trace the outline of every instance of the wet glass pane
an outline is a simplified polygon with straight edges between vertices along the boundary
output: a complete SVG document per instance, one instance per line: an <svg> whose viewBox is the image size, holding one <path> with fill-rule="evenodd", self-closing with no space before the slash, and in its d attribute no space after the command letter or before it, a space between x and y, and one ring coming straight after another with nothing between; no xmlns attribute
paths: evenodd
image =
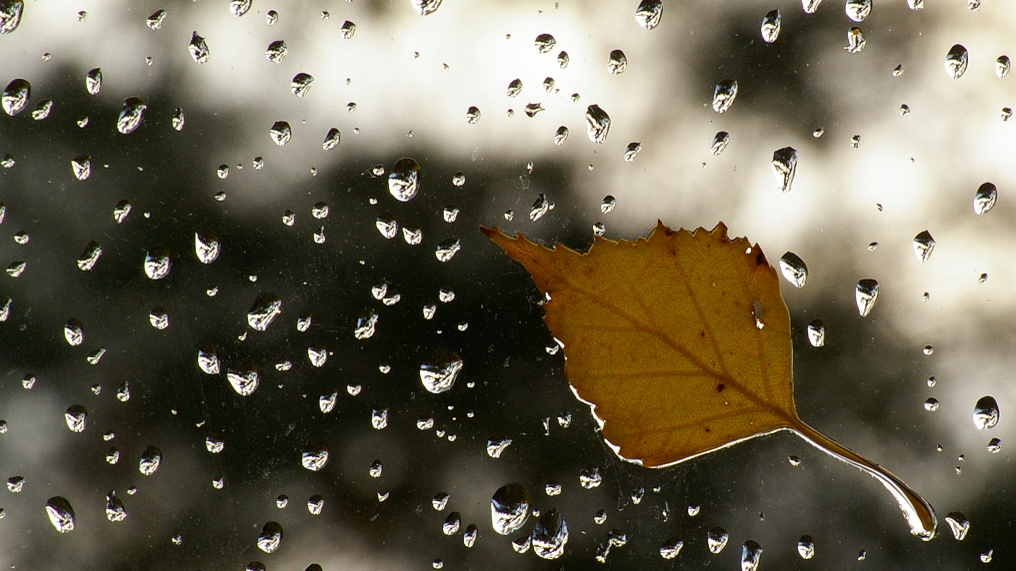
<svg viewBox="0 0 1016 571"><path fill-rule="evenodd" d="M0 478L0 566L27 569L559 569L611 564L621 568L824 568L965 569L1014 558L1009 518L1016 505L1009 480L1013 288L1012 162L1011 9L997 2L900 0L444 2L437 0L356 1L38 2L0 0L0 265ZM598 235L610 240L646 237L659 220L674 229L725 226L759 244L778 273L790 313L797 407L802 420L892 471L936 506L939 535L928 543L912 536L896 502L877 482L787 432L763 436L666 468L648 469L618 458L601 437L589 406L574 397L565 375L565 354L541 320L545 300L525 271L479 232L482 225L585 251Z"/></svg>

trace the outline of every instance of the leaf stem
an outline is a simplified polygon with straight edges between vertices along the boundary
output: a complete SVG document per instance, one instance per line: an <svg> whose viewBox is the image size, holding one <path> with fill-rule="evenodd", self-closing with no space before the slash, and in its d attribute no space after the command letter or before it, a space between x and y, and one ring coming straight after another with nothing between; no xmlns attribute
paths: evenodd
<svg viewBox="0 0 1016 571"><path fill-rule="evenodd" d="M873 477L886 487L898 502L911 529L911 533L926 541L930 540L936 535L937 519L933 508L925 499L890 472L838 443L797 419L790 428L807 442L836 458L857 468Z"/></svg>

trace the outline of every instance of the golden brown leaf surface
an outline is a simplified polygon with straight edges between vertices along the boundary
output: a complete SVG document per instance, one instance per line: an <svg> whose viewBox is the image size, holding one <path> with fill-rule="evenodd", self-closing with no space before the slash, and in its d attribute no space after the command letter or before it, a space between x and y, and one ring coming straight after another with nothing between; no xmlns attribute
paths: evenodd
<svg viewBox="0 0 1016 571"><path fill-rule="evenodd" d="M789 314L779 292L778 276L759 249L743 238L730 240L722 223L712 231L672 231L660 222L647 240L616 242L597 237L588 253L580 254L561 245L549 250L522 237L513 239L498 231L484 232L530 272L539 290L550 295L544 319L552 334L564 344L567 377L580 398L592 404L596 415L603 421L602 435L626 458L639 460L648 467L682 461L755 435L791 426L796 416L793 398Z"/></svg>
<svg viewBox="0 0 1016 571"><path fill-rule="evenodd" d="M497 229L480 228L491 239L528 270L539 290L549 296L543 319L553 335L563 343L566 360L565 373L578 396L592 406L594 414L602 421L602 435L621 456L651 467L677 463L745 439L787 428L822 450L872 475L895 496L914 534L930 540L938 523L931 505L893 474L818 432L799 419L793 399L792 356L789 313L779 292L779 278L759 248L743 238L729 239L722 222L713 230L672 231L660 222L647 239L617 242L597 237L588 253L581 254L559 244L551 250L520 236L511 238Z"/></svg>

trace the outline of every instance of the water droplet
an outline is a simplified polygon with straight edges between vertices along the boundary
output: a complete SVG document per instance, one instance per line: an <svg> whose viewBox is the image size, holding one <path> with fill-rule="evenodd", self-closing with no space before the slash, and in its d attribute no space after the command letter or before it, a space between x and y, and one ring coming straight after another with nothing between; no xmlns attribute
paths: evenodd
<svg viewBox="0 0 1016 571"><path fill-rule="evenodd" d="M568 53L562 50L557 56L556 60L559 68L563 69L567 68L568 64L569 64L570 60Z"/></svg>
<svg viewBox="0 0 1016 571"><path fill-rule="evenodd" d="M209 453L216 454L221 453L224 449L225 443L222 438L215 434L206 435L205 444L206 449Z"/></svg>
<svg viewBox="0 0 1016 571"><path fill-rule="evenodd" d="M117 130L121 133L126 135L131 133L139 127L143 120L147 106L139 97L130 97L124 100L117 122Z"/></svg>
<svg viewBox="0 0 1016 571"><path fill-rule="evenodd" d="M460 212L458 208L453 205L448 205L443 208L443 218L446 223L454 223L456 220Z"/></svg>
<svg viewBox="0 0 1016 571"><path fill-rule="evenodd" d="M824 128L820 127L818 127L813 130L812 135L815 139L820 138L824 135Z"/></svg>
<svg viewBox="0 0 1016 571"><path fill-rule="evenodd" d="M199 35L196 31L193 31L191 39L188 45L188 50L194 61L200 64L207 63L210 55L210 51L204 38Z"/></svg>
<svg viewBox="0 0 1016 571"><path fill-rule="evenodd" d="M0 35L8 34L14 31L18 26L20 22L23 10L24 4L23 0L0 0Z"/></svg>
<svg viewBox="0 0 1016 571"><path fill-rule="evenodd" d="M501 454L512 444L512 440L509 438L491 438L487 440L486 449L487 454L492 458L500 458Z"/></svg>
<svg viewBox="0 0 1016 571"><path fill-rule="evenodd" d="M968 51L963 45L955 44L950 49L947 55L944 63L946 72L949 77L953 79L959 79L966 71L968 63Z"/></svg>
<svg viewBox="0 0 1016 571"><path fill-rule="evenodd" d="M755 571L758 567L761 555L763 550L759 544L753 540L749 539L743 544L741 558L741 567L742 571Z"/></svg>
<svg viewBox="0 0 1016 571"><path fill-rule="evenodd" d="M436 394L446 392L452 388L463 366L463 360L457 353L441 348L436 350L432 359L422 364L419 371L420 380L427 391Z"/></svg>
<svg viewBox="0 0 1016 571"><path fill-rule="evenodd" d="M1000 78L1005 78L1008 74L1011 68L1011 62L1009 56L1003 55L997 58L995 63L995 67L996 75Z"/></svg>
<svg viewBox="0 0 1016 571"><path fill-rule="evenodd" d="M371 416L371 424L374 429L381 430L387 427L388 421L388 409L373 409Z"/></svg>
<svg viewBox="0 0 1016 571"><path fill-rule="evenodd" d="M805 13L810 14L815 13L822 0L802 0L802 6Z"/></svg>
<svg viewBox="0 0 1016 571"><path fill-rule="evenodd" d="M551 34L540 34L535 38L534 44L538 52L542 54L550 52L556 45L556 40Z"/></svg>
<svg viewBox="0 0 1016 571"><path fill-rule="evenodd" d="M491 501L491 517L493 529L499 534L508 535L522 528L528 519L530 514L531 500L529 493L524 487L517 483L512 483L501 487L493 495ZM435 509L443 510L447 500L446 494L438 509L438 496L435 497L434 504Z"/></svg>
<svg viewBox="0 0 1016 571"><path fill-rule="evenodd" d="M640 142L632 142L627 145L623 157L624 162L630 163L634 161L642 150L642 146Z"/></svg>
<svg viewBox="0 0 1016 571"><path fill-rule="evenodd" d="M329 450L324 444L318 443L310 443L301 455L301 464L305 469L316 472L322 470L327 464L329 460Z"/></svg>
<svg viewBox="0 0 1016 571"><path fill-rule="evenodd" d="M401 202L407 202L417 195L419 188L419 174L420 168L418 163L412 158L405 157L397 161L393 166L388 178L388 186L390 194Z"/></svg>
<svg viewBox="0 0 1016 571"><path fill-rule="evenodd" d="M779 185L780 190L785 193L790 191L796 173L797 159L797 151L792 147L785 147L774 151L771 164L774 175Z"/></svg>
<svg viewBox="0 0 1016 571"><path fill-rule="evenodd" d="M455 238L449 238L442 241L438 246L435 252L436 258L441 262L449 262L461 248L459 240Z"/></svg>
<svg viewBox="0 0 1016 571"><path fill-rule="evenodd" d="M308 93L314 81L313 76L302 72L295 75L292 79L290 87L291 92L297 97L302 98Z"/></svg>
<svg viewBox="0 0 1016 571"><path fill-rule="evenodd" d="M973 201L973 208L976 215L983 215L990 211L994 206L997 198L997 189L993 183L987 182L980 185L975 194Z"/></svg>
<svg viewBox="0 0 1016 571"><path fill-rule="evenodd" d="M542 559L558 559L564 552L565 546L569 538L567 524L556 508L550 508L539 517L531 535L533 552Z"/></svg>
<svg viewBox="0 0 1016 571"><path fill-rule="evenodd" d="M998 423L1000 414L997 402L992 396L982 396L975 404L973 415L973 421L976 427L980 430L992 429Z"/></svg>
<svg viewBox="0 0 1016 571"><path fill-rule="evenodd" d="M530 208L529 216L532 221L536 221L543 217L547 212L553 208L553 204L548 201L545 195L541 193Z"/></svg>
<svg viewBox="0 0 1016 571"><path fill-rule="evenodd" d="M612 75L617 75L624 72L627 67L627 59L623 51L618 49L615 49L610 52L607 65L608 71Z"/></svg>
<svg viewBox="0 0 1016 571"><path fill-rule="evenodd" d="M217 375L220 371L220 360L218 356L216 347L213 345L208 345L198 351L197 363L200 369L205 373L211 375Z"/></svg>
<svg viewBox="0 0 1016 571"><path fill-rule="evenodd" d="M116 391L116 398L121 402L128 402L130 398L129 381L123 381Z"/></svg>
<svg viewBox="0 0 1016 571"><path fill-rule="evenodd" d="M80 346L84 339L84 336L82 323L77 318L70 318L64 327L64 336L68 344L72 346Z"/></svg>
<svg viewBox="0 0 1016 571"><path fill-rule="evenodd" d="M924 409L930 412L934 412L938 410L940 404L938 400L930 396L924 403Z"/></svg>
<svg viewBox="0 0 1016 571"><path fill-rule="evenodd" d="M969 522L963 514L959 512L950 512L944 519L948 525L955 539L959 541L963 540L966 536L969 530L970 526Z"/></svg>
<svg viewBox="0 0 1016 571"><path fill-rule="evenodd" d="M588 465L580 469L579 474L579 481L581 486L585 489L593 489L599 487L601 484L603 479L598 467L594 465Z"/></svg>
<svg viewBox="0 0 1016 571"><path fill-rule="evenodd" d="M361 340L370 338L375 334L376 326L379 316L373 309L368 309L358 318L354 333L355 338Z"/></svg>
<svg viewBox="0 0 1016 571"><path fill-rule="evenodd" d="M283 529L279 523L272 521L268 521L264 526L257 540L257 547L265 553L272 553L279 548L283 537Z"/></svg>
<svg viewBox="0 0 1016 571"><path fill-rule="evenodd" d="M443 0L411 0L413 7L419 15L424 16L434 13L440 6Z"/></svg>
<svg viewBox="0 0 1016 571"><path fill-rule="evenodd" d="M39 121L46 119L49 115L53 106L53 102L49 99L40 101L32 112L32 120Z"/></svg>
<svg viewBox="0 0 1016 571"><path fill-rule="evenodd" d="M612 212L616 205L616 199L611 195L606 195L602 200L600 205L600 209L601 213L606 214Z"/></svg>
<svg viewBox="0 0 1016 571"><path fill-rule="evenodd" d="M273 63L280 63L284 59L288 52L288 48L284 40L277 40L270 43L266 49L265 55L268 60Z"/></svg>
<svg viewBox="0 0 1016 571"><path fill-rule="evenodd" d="M106 496L106 506L105 511L108 521L113 522L121 522L128 516L124 505L121 499L115 495L115 491L110 491Z"/></svg>
<svg viewBox="0 0 1016 571"><path fill-rule="evenodd" d="M916 255L921 262L927 262L930 258L936 243L931 234L926 229L915 236L913 243L913 247Z"/></svg>
<svg viewBox="0 0 1016 571"><path fill-rule="evenodd" d="M506 93L508 97L517 97L521 92L523 88L523 84L520 79L516 78L510 82L508 87Z"/></svg>
<svg viewBox="0 0 1016 571"><path fill-rule="evenodd" d="M720 131L715 134L711 144L710 151L712 155L720 155L725 149L729 143L730 139L729 133L725 131Z"/></svg>
<svg viewBox="0 0 1016 571"><path fill-rule="evenodd" d="M538 102L536 103L530 103L525 106L524 110L527 116L531 118L536 116L540 112L545 110L539 102Z"/></svg>
<svg viewBox="0 0 1016 571"><path fill-rule="evenodd" d="M816 319L811 322L807 327L808 340L813 347L820 347L824 346L825 340L825 328L822 320Z"/></svg>
<svg viewBox="0 0 1016 571"><path fill-rule="evenodd" d="M90 157L87 155L81 155L71 160L70 162L74 176L79 180L83 181L89 178L91 169Z"/></svg>
<svg viewBox="0 0 1016 571"><path fill-rule="evenodd" d="M459 512L452 511L447 517L442 526L442 533L447 536L455 535L459 531L461 523L461 516Z"/></svg>
<svg viewBox="0 0 1016 571"><path fill-rule="evenodd" d="M467 110L466 114L466 118L467 124L475 124L479 121L481 114L480 109L474 106L470 106Z"/></svg>
<svg viewBox="0 0 1016 571"><path fill-rule="evenodd" d="M717 527L710 530L707 534L707 545L710 552L714 554L719 554L724 548L728 542L729 536L725 529Z"/></svg>
<svg viewBox="0 0 1016 571"><path fill-rule="evenodd" d="M808 268L802 259L792 252L787 251L781 258L779 262L781 270L785 279L798 288L803 288L806 284Z"/></svg>
<svg viewBox="0 0 1016 571"><path fill-rule="evenodd" d="M237 17L241 17L247 13L251 7L252 3L252 0L230 0L229 8L231 13Z"/></svg>
<svg viewBox="0 0 1016 571"><path fill-rule="evenodd" d="M241 396L249 396L257 390L260 382L260 378L258 369L251 365L242 369L228 369L226 374L227 380L232 388Z"/></svg>
<svg viewBox="0 0 1016 571"><path fill-rule="evenodd" d="M805 535L800 538L797 544L797 548L800 555L803 559L810 559L814 556L815 550L814 542L811 536Z"/></svg>
<svg viewBox="0 0 1016 571"><path fill-rule="evenodd" d="M672 537L665 542L660 548L659 551L662 558L668 560L676 558L684 546L683 542L676 537Z"/></svg>
<svg viewBox="0 0 1016 571"><path fill-rule="evenodd" d="M270 130L271 139L279 146L283 146L291 140L292 136L292 130L288 122L282 121L278 121L273 124Z"/></svg>
<svg viewBox="0 0 1016 571"><path fill-rule="evenodd" d="M872 8L872 0L847 0L845 7L846 14L849 19L855 22L862 22L869 15Z"/></svg>
<svg viewBox="0 0 1016 571"><path fill-rule="evenodd" d="M847 41L848 45L844 47L845 50L852 54L861 52L863 49L866 43L862 30L857 27L851 27L847 33Z"/></svg>
<svg viewBox="0 0 1016 571"><path fill-rule="evenodd" d="M281 312L282 299L273 293L266 292L258 295L247 315L247 321L249 326L256 331L265 331L272 322Z"/></svg>
<svg viewBox="0 0 1016 571"><path fill-rule="evenodd" d="M64 415L67 426L73 432L82 432L85 430L87 422L87 411L85 407L75 404L77 405L72 405L66 410Z"/></svg>
<svg viewBox="0 0 1016 571"><path fill-rule="evenodd" d="M146 19L146 23L149 28L153 30L157 30L161 28L165 19L166 15L166 11L161 9L153 13Z"/></svg>
<svg viewBox="0 0 1016 571"><path fill-rule="evenodd" d="M217 235L213 232L209 230L195 232L195 253L200 262L204 264L210 264L216 260L219 255L221 248L221 244Z"/></svg>
<svg viewBox="0 0 1016 571"><path fill-rule="evenodd" d="M598 106L594 104L587 107L585 116L586 120L587 134L590 140L597 144L601 144L606 140L610 125L610 119L607 113Z"/></svg>
<svg viewBox="0 0 1016 571"><path fill-rule="evenodd" d="M410 245L419 245L422 241L422 231L419 227L406 225L402 229L402 231L405 242Z"/></svg>
<svg viewBox="0 0 1016 571"><path fill-rule="evenodd" d="M900 107L899 111L902 117L903 116L908 116L911 112L911 110L909 106L903 103Z"/></svg>
<svg viewBox="0 0 1016 571"><path fill-rule="evenodd" d="M607 519L607 515L605 511L601 509L596 512L593 516L593 520L595 524L600 525L604 524Z"/></svg>
<svg viewBox="0 0 1016 571"><path fill-rule="evenodd" d="M763 40L767 43L773 43L777 40L781 27L781 15L779 10L772 10L765 15L761 24L761 33Z"/></svg>
<svg viewBox="0 0 1016 571"><path fill-rule="evenodd" d="M308 358L312 366L316 368L322 367L326 364L328 357L328 352L326 348L318 347L308 347L307 350Z"/></svg>
<svg viewBox="0 0 1016 571"><path fill-rule="evenodd" d="M987 450L991 453L997 453L1001 451L1001 440L998 438L992 438L987 445Z"/></svg>
<svg viewBox="0 0 1016 571"><path fill-rule="evenodd" d="M28 81L19 78L11 81L4 90L0 101L4 110L8 115L12 116L16 115L26 108L30 97L31 85ZM2 3L0 3L0 14L2 14Z"/></svg>
<svg viewBox="0 0 1016 571"><path fill-rule="evenodd" d="M636 10L634 17L639 26L647 30L651 30L658 26L661 20L664 6L661 0L642 0Z"/></svg>
<svg viewBox="0 0 1016 571"><path fill-rule="evenodd" d="M89 94L94 96L100 93L102 85L103 76L101 68L95 68L90 70L86 73L85 82L86 89Z"/></svg>
<svg viewBox="0 0 1016 571"><path fill-rule="evenodd" d="M712 108L717 113L724 113L730 108L736 97L738 89L738 85L736 81L731 79L724 79L715 85L712 103Z"/></svg>
<svg viewBox="0 0 1016 571"><path fill-rule="evenodd" d="M149 445L143 452L139 461L139 471L146 476L151 476L157 471L163 458L161 450L157 446Z"/></svg>
<svg viewBox="0 0 1016 571"><path fill-rule="evenodd" d="M56 530L61 533L66 533L75 529L75 514L71 505L68 500L61 496L55 496L48 499L45 505L45 510L51 523Z"/></svg>

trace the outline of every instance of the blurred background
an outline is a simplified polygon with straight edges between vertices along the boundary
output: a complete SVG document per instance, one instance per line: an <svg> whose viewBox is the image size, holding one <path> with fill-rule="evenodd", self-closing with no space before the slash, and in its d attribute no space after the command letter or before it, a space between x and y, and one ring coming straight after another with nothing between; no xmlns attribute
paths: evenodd
<svg viewBox="0 0 1016 571"><path fill-rule="evenodd" d="M6 86L0 123L0 265L0 319L0 473L9 488L0 495L0 564L11 569L388 569L736 568L749 538L764 549L759 569L968 569L1016 558L1011 453L1016 290L1013 151L1013 80L998 57L1015 52L1016 13L1009 2L784 0L442 2L438 0L247 2L1 0L0 84ZM597 231L612 239L645 237L659 219L673 228L711 228L719 221L762 247L772 264L791 251L808 265L804 288L780 281L794 329L795 392L802 420L896 473L937 508L940 534L927 544L912 536L893 499L874 480L787 433L767 436L669 468L651 471L618 459L598 436L587 406L574 400L529 275L478 232L482 224L585 250ZM524 551L537 518L505 537L491 526L491 497L511 482L523 485L541 514L555 508L567 524L568 542L555 560ZM462 365L453 389L433 395L420 382L421 365L455 365ZM785 193L771 166L774 150L796 149L796 175ZM1001 412L997 427L980 431L971 419L978 399L993 396ZM880 295L869 316L859 317L854 291L860 279L877 279ZM609 130L597 144L587 132L587 108L593 104L609 115ZM724 113L714 111L714 88L725 79L737 81L737 95ZM419 190L407 203L388 192L392 173ZM926 262L915 254L914 237L926 229L937 243ZM779 10L776 41L764 41L763 18ZM997 203L987 211L988 186L975 213L975 195L985 182L997 187ZM825 346L809 344L807 325L824 322ZM969 532L958 542L943 517L969 521ZM706 538L717 527L730 538L718 554ZM803 560L797 542L808 534L815 557ZM672 560L660 555L679 540L684 545Z"/></svg>

